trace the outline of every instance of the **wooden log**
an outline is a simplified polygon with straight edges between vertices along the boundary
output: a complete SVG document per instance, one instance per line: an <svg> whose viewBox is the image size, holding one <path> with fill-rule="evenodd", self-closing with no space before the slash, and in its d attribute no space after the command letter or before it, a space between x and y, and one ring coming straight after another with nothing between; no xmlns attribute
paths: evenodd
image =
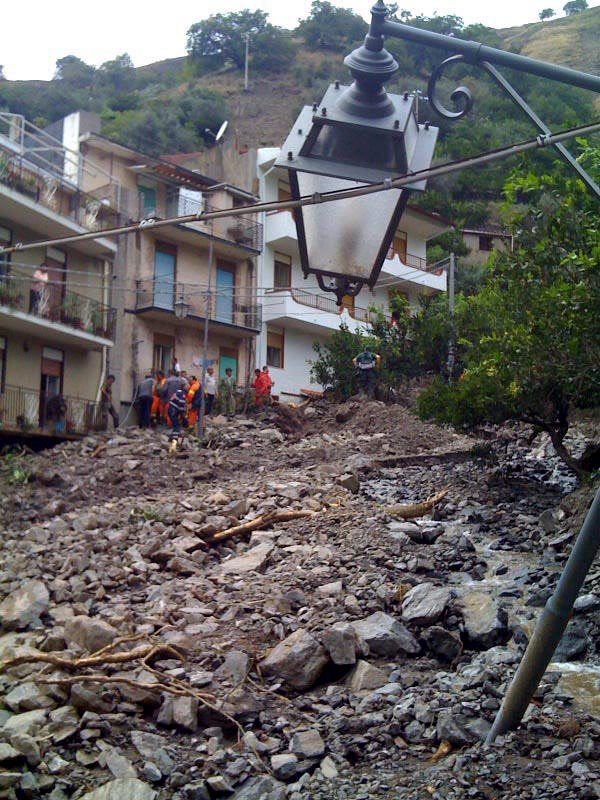
<svg viewBox="0 0 600 800"><path fill-rule="evenodd" d="M263 528L274 523L290 521L295 519L313 517L317 512L302 510L295 510L297 511L274 512L262 515L248 522L244 523L214 534L208 543L216 543L247 533Z"/></svg>
<svg viewBox="0 0 600 800"><path fill-rule="evenodd" d="M436 504L448 494L449 489L444 489L432 496L422 503L414 504L400 504L387 507L385 510L387 514L393 517L399 517L403 519L415 519L431 512Z"/></svg>

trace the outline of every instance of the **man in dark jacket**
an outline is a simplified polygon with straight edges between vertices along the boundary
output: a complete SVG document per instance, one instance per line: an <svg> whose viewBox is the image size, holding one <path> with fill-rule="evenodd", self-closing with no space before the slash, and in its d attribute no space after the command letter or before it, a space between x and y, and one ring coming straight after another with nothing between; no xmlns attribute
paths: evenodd
<svg viewBox="0 0 600 800"><path fill-rule="evenodd" d="M150 428L151 414L151 409L153 401L153 396L154 380L151 373L147 373L143 380L139 384L137 392L138 402L138 406L139 428Z"/></svg>

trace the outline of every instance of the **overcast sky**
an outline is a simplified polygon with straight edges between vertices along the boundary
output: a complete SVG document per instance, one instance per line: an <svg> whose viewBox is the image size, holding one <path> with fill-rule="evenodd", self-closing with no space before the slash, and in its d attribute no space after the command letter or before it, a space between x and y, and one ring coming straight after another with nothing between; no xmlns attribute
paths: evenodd
<svg viewBox="0 0 600 800"><path fill-rule="evenodd" d="M4 67L5 76L10 79L51 79L57 58L73 53L88 63L97 65L127 51L137 66L185 54L185 34L191 24L214 13L251 8L260 8L269 12L271 23L289 28L296 26L298 18L307 15L311 0L171 0L145 0L139 3L128 0L104 0L96 4L83 3L79 0L35 0L29 3L2 0L1 20L4 33L0 50L0 62ZM413 3L400 1L400 7L430 15L434 13L460 15L466 23L481 22L493 27L505 27L537 21L539 10L550 6L561 16L565 0L504 0L492 3L479 0L421 0ZM367 18L372 0L349 0L335 4L350 7ZM600 5L600 0L590 0L589 6Z"/></svg>

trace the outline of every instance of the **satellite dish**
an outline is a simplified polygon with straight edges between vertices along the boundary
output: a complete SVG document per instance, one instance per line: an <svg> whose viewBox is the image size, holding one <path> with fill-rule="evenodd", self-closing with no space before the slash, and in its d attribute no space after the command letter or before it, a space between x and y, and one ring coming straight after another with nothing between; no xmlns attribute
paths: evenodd
<svg viewBox="0 0 600 800"><path fill-rule="evenodd" d="M229 124L227 120L225 120L220 127L218 132L217 133L215 138L215 142L219 142L221 140L225 133Z"/></svg>
<svg viewBox="0 0 600 800"><path fill-rule="evenodd" d="M227 120L225 120L220 127L216 135L210 128L205 128L205 133L209 135L213 140L216 145L220 140L221 140L225 133L229 124Z"/></svg>

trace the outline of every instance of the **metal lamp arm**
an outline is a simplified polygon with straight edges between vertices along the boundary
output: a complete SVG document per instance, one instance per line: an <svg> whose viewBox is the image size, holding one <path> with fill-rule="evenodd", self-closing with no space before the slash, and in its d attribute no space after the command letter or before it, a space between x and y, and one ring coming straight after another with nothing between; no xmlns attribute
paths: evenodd
<svg viewBox="0 0 600 800"><path fill-rule="evenodd" d="M434 32L381 18L381 7L386 8L382 2L373 7L379 12L373 14L370 33L375 36L391 36L464 56L466 61L472 64L479 64L485 61L497 65L600 93L600 77L517 54L508 52L476 42Z"/></svg>

